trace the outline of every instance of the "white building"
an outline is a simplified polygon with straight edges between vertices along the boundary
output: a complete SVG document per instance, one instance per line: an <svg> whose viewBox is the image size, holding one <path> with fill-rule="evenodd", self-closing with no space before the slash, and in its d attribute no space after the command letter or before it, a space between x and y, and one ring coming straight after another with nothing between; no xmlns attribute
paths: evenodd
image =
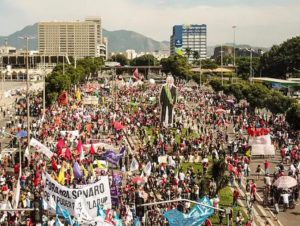
<svg viewBox="0 0 300 226"><path fill-rule="evenodd" d="M107 42L102 36L101 18L95 17L88 17L85 21L51 22L38 22L38 47L40 54L50 56L54 56L63 55L75 57L79 58L88 57L97 57L101 56L107 58Z"/></svg>

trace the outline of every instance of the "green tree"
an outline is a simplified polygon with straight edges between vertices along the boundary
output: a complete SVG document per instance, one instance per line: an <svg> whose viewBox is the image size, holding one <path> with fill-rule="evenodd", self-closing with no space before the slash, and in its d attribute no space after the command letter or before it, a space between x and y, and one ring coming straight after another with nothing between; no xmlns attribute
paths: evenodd
<svg viewBox="0 0 300 226"><path fill-rule="evenodd" d="M266 106L272 113L277 114L281 114L285 113L292 104L296 102L296 100L289 97L285 96L281 93L280 92L275 90L271 90L269 95L268 96L265 101Z"/></svg>
<svg viewBox="0 0 300 226"><path fill-rule="evenodd" d="M286 119L287 121L294 129L299 131L300 129L300 104L298 103L293 103L289 109L287 110L286 115Z"/></svg>
<svg viewBox="0 0 300 226"><path fill-rule="evenodd" d="M161 59L162 72L168 74L170 73L175 76L175 77L188 79L190 74L191 74L190 70L190 66L188 63L187 58L177 55L173 56L169 56L171 57Z"/></svg>
<svg viewBox="0 0 300 226"><path fill-rule="evenodd" d="M248 79L250 75L250 57L240 57L236 59L237 71L238 75L245 79ZM255 57L253 57L252 60L252 72L254 76L258 74L259 74L259 58Z"/></svg>
<svg viewBox="0 0 300 226"><path fill-rule="evenodd" d="M225 177L225 173L227 169L226 164L223 158L218 160L214 160L212 168L212 177L216 183L217 187L217 192L228 184L228 179L226 175Z"/></svg>
<svg viewBox="0 0 300 226"><path fill-rule="evenodd" d="M218 64L213 60L209 59L203 59L205 60L201 60L201 67L204 69L214 69L218 68Z"/></svg>
<svg viewBox="0 0 300 226"><path fill-rule="evenodd" d="M274 45L268 52L264 53L260 59L260 67L264 75L276 78L286 78L286 73L294 73L296 69L300 69L300 36L297 36L286 41L279 45Z"/></svg>
<svg viewBox="0 0 300 226"><path fill-rule="evenodd" d="M113 56L112 55L111 60L119 63L120 63L121 66L124 66L129 64L129 60L127 58L124 54L117 54Z"/></svg>
<svg viewBox="0 0 300 226"><path fill-rule="evenodd" d="M193 51L193 55L194 63L199 61L200 55L199 51Z"/></svg>
<svg viewBox="0 0 300 226"><path fill-rule="evenodd" d="M185 54L187 58L188 60L192 54L192 49L188 47L185 49Z"/></svg>
<svg viewBox="0 0 300 226"><path fill-rule="evenodd" d="M146 55L143 55L132 60L131 63L132 66L153 66L158 65L158 61L157 60L153 55L149 54L144 54Z"/></svg>

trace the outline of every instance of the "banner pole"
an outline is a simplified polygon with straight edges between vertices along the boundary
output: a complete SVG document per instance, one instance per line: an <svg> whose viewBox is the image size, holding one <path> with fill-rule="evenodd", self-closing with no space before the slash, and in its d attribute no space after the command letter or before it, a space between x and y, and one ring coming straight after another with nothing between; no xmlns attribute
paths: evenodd
<svg viewBox="0 0 300 226"><path fill-rule="evenodd" d="M223 212L226 210L218 208L212 206L206 205L202 203L186 199L177 199L175 200L170 200L157 202L149 203L138 205L136 206L146 206L157 205L167 203L176 202L180 202L184 201L192 203L203 206L209 208L217 210Z"/></svg>

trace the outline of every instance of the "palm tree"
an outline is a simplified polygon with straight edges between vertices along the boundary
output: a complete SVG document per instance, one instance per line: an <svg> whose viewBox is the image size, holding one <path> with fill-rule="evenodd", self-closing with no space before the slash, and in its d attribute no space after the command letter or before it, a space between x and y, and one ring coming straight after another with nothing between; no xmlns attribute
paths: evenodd
<svg viewBox="0 0 300 226"><path fill-rule="evenodd" d="M194 51L193 53L193 57L196 62L199 60L200 56L199 51Z"/></svg>
<svg viewBox="0 0 300 226"><path fill-rule="evenodd" d="M185 55L186 55L188 60L189 60L189 56L190 57L192 53L192 49L188 47L185 49Z"/></svg>

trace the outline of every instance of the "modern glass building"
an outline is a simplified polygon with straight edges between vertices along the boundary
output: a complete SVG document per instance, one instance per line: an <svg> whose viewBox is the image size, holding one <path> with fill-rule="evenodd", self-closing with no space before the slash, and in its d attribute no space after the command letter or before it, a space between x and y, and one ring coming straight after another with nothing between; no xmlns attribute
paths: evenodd
<svg viewBox="0 0 300 226"><path fill-rule="evenodd" d="M204 24L200 25L196 24L191 24L193 25L177 25L173 26L173 32L170 38L170 54L173 55L183 55L187 56L187 48L189 53L190 51L189 57L189 61L194 61L193 54L196 50L199 53L200 59L205 59L207 55L207 26Z"/></svg>

